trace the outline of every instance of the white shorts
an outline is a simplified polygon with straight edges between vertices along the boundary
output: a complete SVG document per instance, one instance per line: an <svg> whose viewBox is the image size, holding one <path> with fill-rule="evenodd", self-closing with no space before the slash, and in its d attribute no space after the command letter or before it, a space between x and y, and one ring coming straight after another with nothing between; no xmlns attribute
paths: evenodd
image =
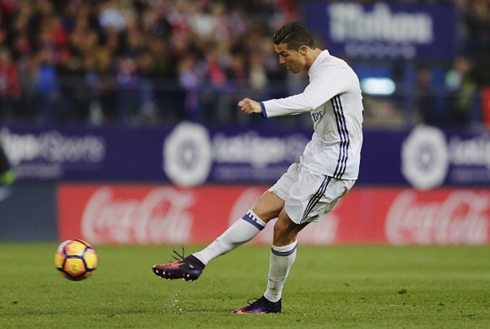
<svg viewBox="0 0 490 329"><path fill-rule="evenodd" d="M323 216L330 212L340 199L348 193L356 181L354 180L340 180L321 174L312 171L300 164L294 163L288 169L274 185L269 190L277 195L285 201L285 211L294 223L299 224L307 222L313 222L321 220Z"/></svg>

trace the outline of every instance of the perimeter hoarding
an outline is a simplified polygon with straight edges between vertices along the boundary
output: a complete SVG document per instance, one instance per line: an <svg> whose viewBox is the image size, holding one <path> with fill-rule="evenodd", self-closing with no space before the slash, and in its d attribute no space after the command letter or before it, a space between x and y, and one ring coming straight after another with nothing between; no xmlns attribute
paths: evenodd
<svg viewBox="0 0 490 329"><path fill-rule="evenodd" d="M292 162L298 161L306 144L310 140L312 131L306 128L296 129L263 127L255 129L210 128L196 123L183 122L175 126L151 128L110 127L0 126L0 140L13 164L21 181L55 181L98 182L102 181L164 183L170 183L183 187L190 187L205 184L238 184L269 185L274 183ZM398 186L412 186L423 191L439 187L490 187L490 130L445 130L428 126L419 126L412 129L400 130L379 130L365 129L360 172L357 185Z"/></svg>
<svg viewBox="0 0 490 329"><path fill-rule="evenodd" d="M56 188L55 184L49 183L16 183L11 186L0 186L0 241L16 242L21 241L53 241L57 239L56 204L55 192Z"/></svg>
<svg viewBox="0 0 490 329"><path fill-rule="evenodd" d="M435 5L391 4L380 2L372 4L363 4L356 2L327 2L307 1L302 4L303 20L310 31L322 39L331 53L339 55L344 55L350 58L371 59L447 59L454 57L455 49L457 16L455 7L451 5Z"/></svg>
<svg viewBox="0 0 490 329"><path fill-rule="evenodd" d="M22 125L14 125L4 126L0 125L0 140L17 174L20 181L61 181L65 180L78 181L103 180L160 180L164 179L161 168L161 143L169 129L141 129L124 126L90 127L80 126Z"/></svg>
<svg viewBox="0 0 490 329"><path fill-rule="evenodd" d="M79 237L96 244L175 244L210 243L230 225L245 214L254 200L266 190L267 186L204 186L185 189L169 186L147 185L86 185L62 184L58 189L58 224L60 240ZM486 189L439 189L428 192L401 188L368 188L355 186L321 222L308 225L298 237L301 244L327 245L334 244L369 243L400 245L412 244L429 245L481 245L490 243L489 229L490 225L490 191ZM251 243L271 243L273 225L268 225Z"/></svg>

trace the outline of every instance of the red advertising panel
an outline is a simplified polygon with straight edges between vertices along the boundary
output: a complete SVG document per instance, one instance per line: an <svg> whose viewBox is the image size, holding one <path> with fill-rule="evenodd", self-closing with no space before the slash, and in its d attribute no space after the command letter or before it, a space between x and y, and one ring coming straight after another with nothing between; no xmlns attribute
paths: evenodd
<svg viewBox="0 0 490 329"><path fill-rule="evenodd" d="M61 184L58 190L58 221L60 239L83 238L95 244L160 244L207 243L213 240L247 211L255 199L266 190L266 186L204 186L186 189L169 186L143 185L79 185ZM439 189L426 192L402 188L371 188L355 187L321 222L308 225L300 235L299 239L302 244L322 245L348 243L377 243L398 245L413 244L433 244L444 245L467 244L487 244L489 240L490 212L490 191L483 189ZM273 223L271 223L254 239L253 243L271 243Z"/></svg>
<svg viewBox="0 0 490 329"><path fill-rule="evenodd" d="M486 87L487 88L482 88L481 95L481 109L482 113L483 121L487 127L490 127L490 88Z"/></svg>

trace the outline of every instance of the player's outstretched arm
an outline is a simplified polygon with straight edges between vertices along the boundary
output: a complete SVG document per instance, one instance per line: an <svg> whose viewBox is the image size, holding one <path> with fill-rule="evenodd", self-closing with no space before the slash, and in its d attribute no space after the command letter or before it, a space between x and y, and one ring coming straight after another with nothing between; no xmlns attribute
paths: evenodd
<svg viewBox="0 0 490 329"><path fill-rule="evenodd" d="M254 100L247 98L245 98L239 102L238 105L242 111L248 114L258 113L262 113L262 109L260 103Z"/></svg>

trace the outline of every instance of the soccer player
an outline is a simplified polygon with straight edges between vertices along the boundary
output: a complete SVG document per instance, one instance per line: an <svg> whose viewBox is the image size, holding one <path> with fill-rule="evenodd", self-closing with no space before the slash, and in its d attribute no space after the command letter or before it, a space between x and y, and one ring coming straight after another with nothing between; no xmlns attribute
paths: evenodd
<svg viewBox="0 0 490 329"><path fill-rule="evenodd" d="M17 177L15 172L10 163L1 144L0 145L0 187L6 186L11 184L15 181Z"/></svg>
<svg viewBox="0 0 490 329"><path fill-rule="evenodd" d="M297 74L304 70L308 72L309 82L303 93L281 99L273 99L260 102L246 98L237 103L241 110L248 114L259 113L265 118L310 112L313 123L314 133L298 163L293 163L274 185L256 200L249 211L206 248L189 256L168 264L153 265L153 272L163 278L172 279L183 278L188 281L198 279L206 265L213 259L228 252L252 239L273 219L278 218L274 226L273 241L271 249L267 288L263 296L254 302L234 311L235 314L256 313L277 313L281 311L281 300L283 287L296 257L297 235L305 227L311 223L322 219L353 186L358 176L361 149L363 137L362 130L363 113L362 96L358 77L346 62L317 47L309 31L299 22L291 22L277 30L273 36L274 47L279 56L280 63L285 65L290 72Z"/></svg>

